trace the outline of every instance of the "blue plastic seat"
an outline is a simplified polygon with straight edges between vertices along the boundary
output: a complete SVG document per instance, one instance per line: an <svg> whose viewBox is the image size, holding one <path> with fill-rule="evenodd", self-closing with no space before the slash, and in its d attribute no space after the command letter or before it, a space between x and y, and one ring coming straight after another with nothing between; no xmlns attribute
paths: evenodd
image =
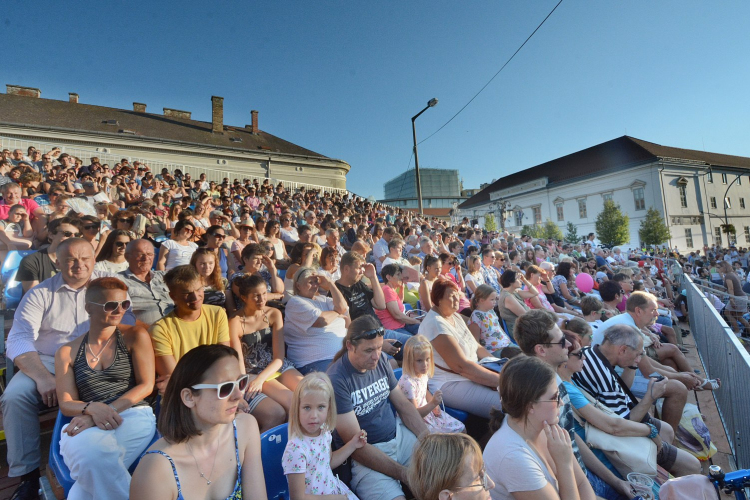
<svg viewBox="0 0 750 500"><path fill-rule="evenodd" d="M289 500L289 492L288 483L284 474L282 466L282 459L288 438L288 425L286 423L264 432L261 436L261 455L266 487L267 496L269 500Z"/></svg>
<svg viewBox="0 0 750 500"><path fill-rule="evenodd" d="M286 275L286 270L278 269L277 272L277 276L283 280L285 279Z"/></svg>
<svg viewBox="0 0 750 500"><path fill-rule="evenodd" d="M407 312L413 310L413 308L410 304L406 303L404 303L405 312Z"/></svg>
<svg viewBox="0 0 750 500"><path fill-rule="evenodd" d="M160 250L160 248L156 248L155 250L154 259L152 266L152 270L156 270L159 258Z"/></svg>
<svg viewBox="0 0 750 500"><path fill-rule="evenodd" d="M8 253L0 269L0 275L2 278L3 283L6 283L18 268L23 257L37 251L35 250L10 250Z"/></svg>
<svg viewBox="0 0 750 500"><path fill-rule="evenodd" d="M8 279L3 281L5 282L5 287L3 292L5 305L5 309L9 310L17 308L23 296L23 290L21 282L15 280L16 276L17 268Z"/></svg>
<svg viewBox="0 0 750 500"><path fill-rule="evenodd" d="M402 374L402 368L395 368L397 369L393 369L393 372L397 380L398 380L401 378Z"/></svg>
<svg viewBox="0 0 750 500"><path fill-rule="evenodd" d="M445 412L462 422L465 422L468 417L468 413L461 410L456 409L445 406ZM401 378L402 374L402 368L398 368L393 370L395 376L398 381ZM393 410L395 414L395 409L393 409Z"/></svg>

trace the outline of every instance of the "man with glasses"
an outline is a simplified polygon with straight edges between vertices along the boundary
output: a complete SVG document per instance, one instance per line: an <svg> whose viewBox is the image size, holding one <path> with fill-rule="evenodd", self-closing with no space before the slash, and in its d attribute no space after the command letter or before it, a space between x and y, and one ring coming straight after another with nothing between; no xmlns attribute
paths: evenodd
<svg viewBox="0 0 750 500"><path fill-rule="evenodd" d="M227 315L222 307L203 304L204 290L200 275L192 265L182 265L174 268L164 275L164 280L169 290L169 295L174 303L174 309L151 326L149 330L154 344L157 388L162 393L179 359L190 350L200 345L220 344L229 346L229 332Z"/></svg>
<svg viewBox="0 0 750 500"><path fill-rule="evenodd" d="M495 251L490 247L485 247L481 254L482 258L482 265L480 271L484 279L485 283L489 285L499 294L501 293L502 289L499 283L500 274L494 267L496 258Z"/></svg>
<svg viewBox="0 0 750 500"><path fill-rule="evenodd" d="M128 287L130 297L132 301L132 310L138 320L150 326L162 317L170 313L174 307L174 302L170 296L169 291L164 281L164 271L156 271L152 270L155 253L155 249L152 243L144 239L130 241L126 246L125 257L128 263L128 269L119 273L117 277L123 281Z"/></svg>
<svg viewBox="0 0 750 500"><path fill-rule="evenodd" d="M353 454L351 487L361 500L387 499L405 500L404 494L399 481L407 483L407 468L418 436L426 435L430 431L414 406L397 387L397 381L389 364L382 352L384 331L377 320L368 314L352 321L344 342L344 347L327 371L334 389L337 409L336 443L340 446L363 430L367 431L368 443ZM400 421L395 418L393 408L399 413Z"/></svg>
<svg viewBox="0 0 750 500"><path fill-rule="evenodd" d="M87 332L89 328L89 316L85 308L85 291L90 280L113 275L111 273L94 270L94 250L89 242L81 238L78 229L74 228L79 235L56 244L56 263L59 272L32 289L22 299L16 311L7 344L7 357L13 361L19 371L10 381L0 401L2 408L8 451L9 477L22 477L22 482L13 498L22 499L37 498L41 450L38 411L42 408L54 408L57 404L56 387L54 375L54 355L59 347ZM135 325L135 318L129 309L121 322L128 325Z"/></svg>
<svg viewBox="0 0 750 500"><path fill-rule="evenodd" d="M524 354L537 357L551 366L557 372L558 367L567 362L570 345L557 324L557 318L553 313L542 309L532 309L519 317L516 321L514 331L515 339ZM629 483L618 478L601 462L575 431L575 421L569 396L562 380L558 374L557 381L560 400L558 424L569 433L574 454L578 462L598 496L606 498L617 497L617 493L624 495L628 498L632 496Z"/></svg>

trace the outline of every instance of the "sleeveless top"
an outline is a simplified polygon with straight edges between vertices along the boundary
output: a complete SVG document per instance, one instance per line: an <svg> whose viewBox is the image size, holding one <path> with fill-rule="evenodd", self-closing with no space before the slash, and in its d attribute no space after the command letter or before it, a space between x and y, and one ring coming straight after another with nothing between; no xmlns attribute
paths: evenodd
<svg viewBox="0 0 750 500"><path fill-rule="evenodd" d="M245 333L245 325L244 318L241 318L243 332L240 338L242 346L243 358L247 373L250 374L257 374L267 367L273 360L273 333L270 325L257 331L249 333ZM290 360L284 358L279 373L294 367ZM268 323L267 315L263 315L267 325Z"/></svg>
<svg viewBox="0 0 750 500"><path fill-rule="evenodd" d="M516 293L511 293L504 289L502 289L498 298L498 302L497 306L500 313L501 318L505 320L509 332L512 332L514 328L515 322L518 316L512 311L505 306L505 301L508 297L518 302L526 311L530 310L524 302Z"/></svg>
<svg viewBox="0 0 750 500"><path fill-rule="evenodd" d="M126 346L121 333L118 328L115 332L116 351L114 361L110 366L100 372L90 367L86 358L86 347L90 333L86 333L74 361L73 368L74 376L80 400L85 402L98 401L108 404L116 400L136 385L131 356ZM132 406L144 406L148 403L143 400Z"/></svg>
<svg viewBox="0 0 750 500"><path fill-rule="evenodd" d="M239 457L238 443L237 436L236 421L233 420L235 451L237 466L237 478L233 492L225 500L240 500L243 498L242 493L242 466ZM178 492L177 500L185 500L182 494L180 482L173 459L167 454L160 450L146 451L143 455L156 453L161 455L168 459L171 465Z"/></svg>

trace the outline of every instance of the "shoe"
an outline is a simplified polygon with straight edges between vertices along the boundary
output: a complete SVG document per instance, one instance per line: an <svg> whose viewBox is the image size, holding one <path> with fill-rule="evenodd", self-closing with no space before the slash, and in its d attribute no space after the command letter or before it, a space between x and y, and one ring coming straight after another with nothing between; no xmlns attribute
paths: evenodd
<svg viewBox="0 0 750 500"><path fill-rule="evenodd" d="M11 500L40 500L39 491L40 486L39 483L39 479L35 479L33 480L27 480L22 482L19 486L14 492L10 499Z"/></svg>
<svg viewBox="0 0 750 500"><path fill-rule="evenodd" d="M678 349L684 354L688 353L689 351L688 349L680 346L678 346Z"/></svg>

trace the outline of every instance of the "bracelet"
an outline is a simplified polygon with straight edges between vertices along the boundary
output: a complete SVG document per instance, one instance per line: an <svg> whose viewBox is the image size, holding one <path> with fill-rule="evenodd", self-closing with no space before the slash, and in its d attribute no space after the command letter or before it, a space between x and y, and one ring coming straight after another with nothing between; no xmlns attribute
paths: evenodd
<svg viewBox="0 0 750 500"><path fill-rule="evenodd" d="M114 405L110 403L111 404L108 404L109 407L117 413L119 413L119 409L118 411L117 409Z"/></svg>
<svg viewBox="0 0 750 500"><path fill-rule="evenodd" d="M91 403L92 402L88 402L83 408L81 412L82 415L85 415L85 412L88 407Z"/></svg>
<svg viewBox="0 0 750 500"><path fill-rule="evenodd" d="M650 439L654 439L657 435L658 437L659 432L657 428L653 423L647 422L646 425L650 426L651 431L648 437Z"/></svg>

